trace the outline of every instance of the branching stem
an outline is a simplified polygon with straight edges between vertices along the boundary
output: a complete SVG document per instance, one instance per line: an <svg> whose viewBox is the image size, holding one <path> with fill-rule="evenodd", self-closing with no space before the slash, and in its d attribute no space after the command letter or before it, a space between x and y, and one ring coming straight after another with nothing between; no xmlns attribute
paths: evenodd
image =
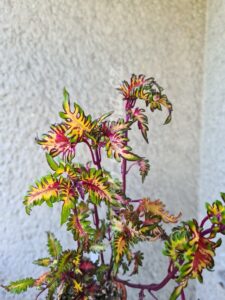
<svg viewBox="0 0 225 300"><path fill-rule="evenodd" d="M140 284L130 283L129 281L123 280L117 277L115 280L122 283L127 286L133 288L139 289L143 291L146 290L150 293L152 291L157 291L163 288L170 280L174 278L178 270L174 267L172 271L168 273L165 277L161 282L157 284L158 283L146 284Z"/></svg>

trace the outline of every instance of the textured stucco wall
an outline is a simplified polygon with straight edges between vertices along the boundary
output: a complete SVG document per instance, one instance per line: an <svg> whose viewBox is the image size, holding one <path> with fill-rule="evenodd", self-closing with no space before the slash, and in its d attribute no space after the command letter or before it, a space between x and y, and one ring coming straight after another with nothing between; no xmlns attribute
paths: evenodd
<svg viewBox="0 0 225 300"><path fill-rule="evenodd" d="M62 240L65 247L73 246L73 241L58 224L60 207L50 209L44 206L34 209L30 217L25 214L22 200L28 186L48 170L42 150L34 143L35 136L47 131L50 123L58 120L57 113L61 108L63 86L67 87L73 97L90 113L106 112L117 108L116 117L122 113L122 104L114 88L124 79L128 79L131 73L142 73L156 78L165 89L174 106L173 122L167 126L162 126L165 114L155 113L150 120L150 143L148 147L133 133L135 151L149 158L152 166L152 171L143 188L140 196L139 178L134 171L128 185L131 197L144 196L148 195L154 198L160 198L167 203L168 209L175 213L182 210L184 219L197 214L198 201L199 154L202 74L205 21L205 1L187 0L112 1L100 0L96 1L14 0L1 0L0 5L0 88L1 167L0 190L1 195L0 234L1 241L0 250L1 263L0 270L0 280L5 282L27 276L37 276L41 270L30 262L46 253L46 230L52 231ZM157 243L153 246L141 246L147 254L143 269L137 280L144 282L160 281L166 269L167 259L156 255L155 250L161 250L162 244ZM0 291L0 299L33 299L34 295L32 291L24 295L15 297ZM171 287L159 293L159 300L167 300ZM188 299L194 299L194 288L188 288ZM119 172L118 164L111 163L113 171ZM130 295L129 299L137 299L137 294Z"/></svg>
<svg viewBox="0 0 225 300"><path fill-rule="evenodd" d="M200 195L200 214L203 215L204 211L204 203L217 199L221 199L219 193L225 191L225 83L225 33L225 1L221 0L216 1L208 0L207 13L204 68L204 90L202 120L201 155L201 172L199 189ZM224 248L225 240L224 237L222 246L218 249L215 261L215 270L213 273L205 272L204 285L197 285L199 299L204 300L207 292L207 300L221 299L225 299L225 256Z"/></svg>

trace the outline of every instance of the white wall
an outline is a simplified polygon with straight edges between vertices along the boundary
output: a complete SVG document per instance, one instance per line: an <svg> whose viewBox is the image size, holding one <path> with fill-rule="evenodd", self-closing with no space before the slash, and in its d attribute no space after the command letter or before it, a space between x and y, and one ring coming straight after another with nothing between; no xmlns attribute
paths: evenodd
<svg viewBox="0 0 225 300"><path fill-rule="evenodd" d="M225 83L225 1L221 0L215 1L209 0L207 10L206 37L206 41L204 65L204 90L202 118L201 156L201 172L199 189L200 193L200 217L204 212L204 202L209 202L213 200L220 199L220 192L225 192ZM204 300L207 292L207 300L224 299L225 287L225 256L224 252L225 240L223 237L223 245L218 249L216 257L215 270L213 273L205 272L204 286L199 284L197 288L198 292L198 297L202 300Z"/></svg>
<svg viewBox="0 0 225 300"><path fill-rule="evenodd" d="M32 260L46 254L46 230L52 231L62 240L65 247L73 247L73 241L59 225L59 206L51 209L44 206L34 209L30 217L25 214L22 201L29 184L47 172L48 168L45 162L44 154L34 142L35 137L47 131L50 123L58 120L57 113L61 108L63 86L67 87L73 97L89 112L95 115L118 108L117 116L122 114L122 103L115 89L123 79L128 79L131 73L142 73L156 78L165 89L174 106L173 122L167 126L162 126L165 114L157 113L151 115L149 144L148 148L136 133L132 134L134 147L137 153L150 158L152 172L140 192L139 178L133 171L133 176L129 181L130 197L149 196L153 198L161 198L172 212L176 213L182 210L184 220L193 216L197 216L200 166L199 161L202 96L203 60L206 0L144 0L134 1L90 0L86 1L26 0L1 0L0 5L0 83L1 173L0 184L1 202L0 255L1 259L0 279L6 282L25 276L38 276L39 268L31 264ZM157 249L161 251L162 243L156 243L154 247L147 245L140 247L146 251L146 259L143 269L137 280L145 282L161 280L167 265L167 259L155 253ZM33 292L14 297L0 291L0 299L32 299ZM159 300L168 299L171 287L159 293ZM188 291L188 299L194 299L194 285ZM118 166L112 163L113 171L118 172ZM128 299L137 299L136 293Z"/></svg>

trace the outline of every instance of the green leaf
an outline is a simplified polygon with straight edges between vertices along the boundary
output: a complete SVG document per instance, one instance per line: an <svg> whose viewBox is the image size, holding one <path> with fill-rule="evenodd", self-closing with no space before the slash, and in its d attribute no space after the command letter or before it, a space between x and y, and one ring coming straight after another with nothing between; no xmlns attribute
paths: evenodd
<svg viewBox="0 0 225 300"><path fill-rule="evenodd" d="M61 225L63 225L67 220L70 214L71 209L74 208L77 196L78 196L77 193L72 186L72 182L71 181L63 180L63 181L60 186L60 198L63 202L62 210L61 215Z"/></svg>
<svg viewBox="0 0 225 300"><path fill-rule="evenodd" d="M58 258L60 255L62 251L62 247L60 243L55 237L53 233L49 232L47 232L48 240L47 244L48 248L48 251L50 255L54 258Z"/></svg>
<svg viewBox="0 0 225 300"><path fill-rule="evenodd" d="M60 257L58 265L58 273L57 271L58 276L61 276L61 273L65 271L68 267L68 264L71 263L71 259L73 254L75 254L72 251L68 250L66 251L64 251Z"/></svg>
<svg viewBox="0 0 225 300"><path fill-rule="evenodd" d="M183 289L179 286L175 288L172 293L170 297L170 300L176 300L180 295L182 290Z"/></svg>
<svg viewBox="0 0 225 300"><path fill-rule="evenodd" d="M220 194L223 201L225 202L225 193L221 192Z"/></svg>
<svg viewBox="0 0 225 300"><path fill-rule="evenodd" d="M180 295L182 291L187 285L188 281L186 280L182 281L176 288L175 287L169 299L170 300L176 300Z"/></svg>
<svg viewBox="0 0 225 300"><path fill-rule="evenodd" d="M50 154L46 153L46 158L49 165L52 170L55 171L57 170L59 166L58 165Z"/></svg>
<svg viewBox="0 0 225 300"><path fill-rule="evenodd" d="M41 258L34 261L33 263L37 265L45 267L49 266L52 262L52 260L51 259L47 257L48 258Z"/></svg>
<svg viewBox="0 0 225 300"><path fill-rule="evenodd" d="M59 286L59 282L57 281L56 281L52 283L48 289L48 293L46 297L46 300L55 300L54 295L58 286Z"/></svg>
<svg viewBox="0 0 225 300"><path fill-rule="evenodd" d="M70 202L64 202L63 207L62 205L61 218L61 225L63 225L68 219L69 218L71 209L75 207L74 206L73 202L69 201Z"/></svg>
<svg viewBox="0 0 225 300"><path fill-rule="evenodd" d="M172 115L170 114L169 114L166 119L164 123L164 125L166 125L170 123L172 119Z"/></svg>
<svg viewBox="0 0 225 300"><path fill-rule="evenodd" d="M114 111L109 111L111 112L106 113L101 116L96 120L98 124L99 123L100 123L114 113Z"/></svg>
<svg viewBox="0 0 225 300"><path fill-rule="evenodd" d="M6 287L5 287L9 292L18 294L26 291L28 288L33 287L34 283L35 283L35 279L31 278L27 278L25 279L20 280L13 282L12 282Z"/></svg>

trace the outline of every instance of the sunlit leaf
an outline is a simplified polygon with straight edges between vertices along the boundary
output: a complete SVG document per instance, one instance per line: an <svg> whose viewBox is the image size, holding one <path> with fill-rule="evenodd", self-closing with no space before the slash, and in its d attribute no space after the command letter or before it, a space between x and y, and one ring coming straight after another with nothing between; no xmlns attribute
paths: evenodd
<svg viewBox="0 0 225 300"><path fill-rule="evenodd" d="M80 138L86 133L90 133L95 126L96 126L96 122L92 122L92 119L90 115L86 116L84 112L80 106L76 103L74 103L74 110L72 113L70 106L70 102L68 93L64 90L64 99L63 106L64 112L60 112L60 116L65 122L68 129L67 133L69 137L76 141Z"/></svg>
<svg viewBox="0 0 225 300"><path fill-rule="evenodd" d="M103 176L102 170L96 170L95 168L91 168L88 172L83 172L82 175L82 183L85 188L89 194L90 198L93 203L98 203L102 200L104 200L109 203L112 203L117 204L113 197L113 195L110 189L109 185L107 181L107 177Z"/></svg>
<svg viewBox="0 0 225 300"><path fill-rule="evenodd" d="M75 151L76 143L71 141L69 137L68 130L68 126L62 123L63 124L52 125L51 127L51 131L47 132L49 133L44 135L43 134L42 139L37 139L37 143L41 145L42 145L43 149L49 152L49 154L53 157L57 156L62 153L63 159L70 161L75 155Z"/></svg>
<svg viewBox="0 0 225 300"><path fill-rule="evenodd" d="M27 213L30 213L32 207L36 205L40 205L44 202L51 206L53 202L57 201L58 199L59 193L59 189L60 181L52 176L53 175L48 175L43 177L42 177L40 181L36 181L36 186L31 186L27 194L24 199L25 199L24 202L23 202L26 208Z"/></svg>

